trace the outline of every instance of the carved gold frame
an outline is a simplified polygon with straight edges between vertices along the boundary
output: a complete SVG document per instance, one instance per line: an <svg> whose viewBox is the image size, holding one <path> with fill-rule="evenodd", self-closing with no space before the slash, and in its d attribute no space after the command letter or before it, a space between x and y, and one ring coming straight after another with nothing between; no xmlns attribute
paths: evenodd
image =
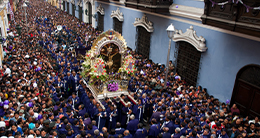
<svg viewBox="0 0 260 138"><path fill-rule="evenodd" d="M102 47L108 44L112 43L119 47L119 54L121 54L121 63L123 63L125 52L126 54L127 48L127 44L125 40L121 34L113 30L109 30L105 32L104 32L97 37L93 43L93 45L91 49L91 53L94 53L95 57L99 55L101 55L100 54Z"/></svg>

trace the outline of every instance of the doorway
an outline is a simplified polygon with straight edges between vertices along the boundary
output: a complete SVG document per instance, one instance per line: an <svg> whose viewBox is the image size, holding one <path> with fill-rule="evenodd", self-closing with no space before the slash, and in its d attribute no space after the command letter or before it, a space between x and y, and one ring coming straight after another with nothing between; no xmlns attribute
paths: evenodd
<svg viewBox="0 0 260 138"><path fill-rule="evenodd" d="M235 83L232 95L231 101L231 105L236 104L238 107L240 111L240 114L245 116L249 116L253 117L260 116L259 100L260 98L260 65L248 65L242 68L241 68L237 74Z"/></svg>

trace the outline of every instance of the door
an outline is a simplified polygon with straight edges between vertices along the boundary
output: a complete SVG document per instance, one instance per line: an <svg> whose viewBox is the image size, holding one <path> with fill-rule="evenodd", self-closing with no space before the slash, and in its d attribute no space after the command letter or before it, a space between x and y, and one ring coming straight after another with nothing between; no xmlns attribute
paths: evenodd
<svg viewBox="0 0 260 138"><path fill-rule="evenodd" d="M145 58L149 58L150 48L150 41L151 33L148 32L144 27L138 26L136 28L136 43L135 43L136 45L137 53L142 55Z"/></svg>
<svg viewBox="0 0 260 138"><path fill-rule="evenodd" d="M92 6L90 2L88 2L88 20L89 22L87 23L92 24Z"/></svg>
<svg viewBox="0 0 260 138"><path fill-rule="evenodd" d="M188 84L192 86L196 86L198 77L199 70L200 64L201 52L197 51L197 50L194 46L187 42L181 41L182 42L177 42L177 45L176 50L178 51L177 54L177 62L176 71L182 78L183 81L184 79L187 83Z"/></svg>
<svg viewBox="0 0 260 138"><path fill-rule="evenodd" d="M240 111L241 115L249 116L253 117L258 116L260 116L259 100L260 98L260 66L258 65L250 65L243 67L237 74L237 76L235 84L232 95L231 101L231 105L236 104L238 107Z"/></svg>

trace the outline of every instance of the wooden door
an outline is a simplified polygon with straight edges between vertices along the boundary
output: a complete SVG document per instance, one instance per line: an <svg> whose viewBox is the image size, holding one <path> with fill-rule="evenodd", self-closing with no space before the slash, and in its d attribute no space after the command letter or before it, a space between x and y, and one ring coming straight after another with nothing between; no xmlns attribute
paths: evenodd
<svg viewBox="0 0 260 138"><path fill-rule="evenodd" d="M259 105L260 95L260 90L259 89L255 89L253 90L254 96L253 94L252 98L253 96L251 106L249 110L249 115L253 117L258 116L259 118L260 114L260 109Z"/></svg>
<svg viewBox="0 0 260 138"><path fill-rule="evenodd" d="M260 66L258 65L250 65L243 67L237 74L237 76L235 84L233 91L231 102L231 106L236 103L240 111L241 115L254 117L256 116L260 116L260 109L259 105L260 93Z"/></svg>

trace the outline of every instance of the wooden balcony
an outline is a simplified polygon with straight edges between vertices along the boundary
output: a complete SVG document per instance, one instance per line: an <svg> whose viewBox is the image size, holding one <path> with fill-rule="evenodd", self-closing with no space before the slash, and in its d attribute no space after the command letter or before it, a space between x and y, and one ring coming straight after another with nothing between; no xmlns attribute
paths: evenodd
<svg viewBox="0 0 260 138"><path fill-rule="evenodd" d="M127 8L128 7L134 8L138 9L152 12L161 13L168 13L169 11L169 6L172 4L172 0L126 0L125 4Z"/></svg>
<svg viewBox="0 0 260 138"><path fill-rule="evenodd" d="M259 10L254 9L250 8L246 8L245 6L240 3L232 3L232 1L228 1L230 2L224 5L225 6L214 4L214 6L210 0L204 0L205 4L204 11L204 13L201 18L202 18L202 23L214 26L233 31L242 33L259 37L260 35L260 17ZM244 4L249 6L252 7L259 7L260 5L260 1L258 0L242 0ZM227 0L212 0L217 3L225 2Z"/></svg>

